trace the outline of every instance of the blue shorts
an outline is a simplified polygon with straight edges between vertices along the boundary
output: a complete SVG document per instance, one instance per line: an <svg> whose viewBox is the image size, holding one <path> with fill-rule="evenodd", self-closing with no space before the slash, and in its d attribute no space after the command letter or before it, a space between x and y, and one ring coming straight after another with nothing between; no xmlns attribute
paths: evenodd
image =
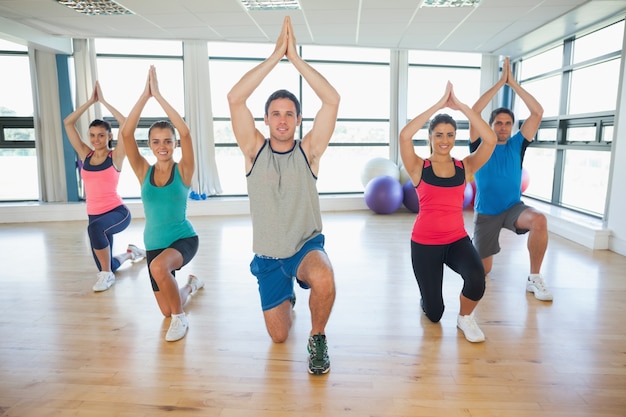
<svg viewBox="0 0 626 417"><path fill-rule="evenodd" d="M294 277L297 281L301 288L307 289L309 288L305 283L297 279L296 273L301 262L310 251L317 250L325 253L324 246L325 238L323 234L319 234L305 243L301 249L295 254L288 258L277 258L267 257L260 255L255 255L250 264L250 271L257 278L262 308L263 311L271 309L292 298L294 291Z"/></svg>

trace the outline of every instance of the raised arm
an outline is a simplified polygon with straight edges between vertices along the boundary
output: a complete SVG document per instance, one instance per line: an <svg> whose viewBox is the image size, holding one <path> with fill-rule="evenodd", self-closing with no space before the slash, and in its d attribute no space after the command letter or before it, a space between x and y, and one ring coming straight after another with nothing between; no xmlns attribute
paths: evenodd
<svg viewBox="0 0 626 417"><path fill-rule="evenodd" d="M417 185L421 179L423 164L424 159L416 154L412 139L415 135L429 120L437 111L445 107L452 92L452 84L448 81L444 94L439 101L411 120L401 131L399 135L399 141L401 158L404 166L408 174L412 181L413 185Z"/></svg>
<svg viewBox="0 0 626 417"><path fill-rule="evenodd" d="M322 102L321 108L318 111L314 120L312 128L303 138L302 144L312 170L316 174L319 167L319 159L326 149L334 131L337 117L340 100L340 96L333 86L317 71L302 59L298 53L295 36L291 23L290 18L286 16L285 23L287 27L288 43L286 54L288 59L310 86Z"/></svg>
<svg viewBox="0 0 626 417"><path fill-rule="evenodd" d="M187 185L191 185L195 167L194 150L189 127L180 115L162 95L159 89L156 71L155 67L151 65L149 77L150 89L152 95L160 105L177 131L179 135L181 150L181 158L178 164L179 169L183 182Z"/></svg>
<svg viewBox="0 0 626 417"><path fill-rule="evenodd" d="M253 116L246 103L250 96L271 71L280 61L285 55L287 51L288 34L286 22L284 23L273 52L268 58L245 74L232 88L227 95L234 134L237 142L244 155L246 162L246 173L250 169L258 151L264 142L265 138L263 134L256 128Z"/></svg>
<svg viewBox="0 0 626 417"><path fill-rule="evenodd" d="M121 129L121 138L124 142L124 146L128 160L141 185L150 166L148 162L139 152L135 136L135 131L139 122L140 116L147 102L151 96L150 85L150 75L148 75L144 89L137 102L132 109Z"/></svg>
<svg viewBox="0 0 626 417"><path fill-rule="evenodd" d="M97 102L97 82L96 85L89 100L81 105L64 119L64 126L70 143L78 155L79 158L82 162L92 149L81 139L81 136L76 127L76 124L85 111L92 105Z"/></svg>
<svg viewBox="0 0 626 417"><path fill-rule="evenodd" d="M473 177L474 173L484 165L488 161L492 154L497 143L497 137L495 133L488 124L481 116L481 114L468 106L458 101L458 100L452 92L449 105L452 109L461 111L467 118L470 124L470 129L473 129L481 140L480 144L476 150L465 157L463 161L465 170L466 178L468 181Z"/></svg>
<svg viewBox="0 0 626 417"><path fill-rule="evenodd" d="M98 81L96 81L96 85L95 90L97 100L109 110L114 117L118 123L119 127L116 147L112 150L113 156L113 161L115 166L121 169L126 153L123 141L121 135L121 129L126 120L125 116L107 101L105 99Z"/></svg>
<svg viewBox="0 0 626 417"><path fill-rule="evenodd" d="M543 108L537 100L529 93L516 81L511 72L510 66L508 67L509 75L507 79L507 83L513 90L515 94L519 96L530 111L529 117L525 120L520 129L523 136L527 141L532 142L539 128L543 114Z"/></svg>
<svg viewBox="0 0 626 417"><path fill-rule="evenodd" d="M507 83L510 72L511 74L510 65L510 61L508 57L504 61L501 77L495 84L484 93L483 93L472 107L472 109L480 115L485 108L496 95L499 90ZM473 142L481 137L472 124L470 124L470 141Z"/></svg>

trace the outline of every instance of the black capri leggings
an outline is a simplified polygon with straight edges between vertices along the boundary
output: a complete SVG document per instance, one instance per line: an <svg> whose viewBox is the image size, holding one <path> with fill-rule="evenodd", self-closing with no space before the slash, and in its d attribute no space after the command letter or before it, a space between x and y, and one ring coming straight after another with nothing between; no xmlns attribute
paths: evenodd
<svg viewBox="0 0 626 417"><path fill-rule="evenodd" d="M413 268L422 298L422 308L427 317L433 322L438 322L441 318L445 309L442 292L444 264L463 277L464 282L461 294L470 300L477 301L483 297L485 290L485 274L483 264L470 239L467 235L458 241L444 245L424 245L411 241L411 255Z"/></svg>

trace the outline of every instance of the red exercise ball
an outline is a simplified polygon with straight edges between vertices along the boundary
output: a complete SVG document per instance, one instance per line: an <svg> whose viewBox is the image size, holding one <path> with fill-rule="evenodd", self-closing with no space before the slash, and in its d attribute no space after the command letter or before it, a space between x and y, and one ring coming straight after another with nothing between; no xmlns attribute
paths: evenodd
<svg viewBox="0 0 626 417"><path fill-rule="evenodd" d="M529 185L530 179L530 175L527 169L526 168L522 168L522 172L521 189L522 193L525 192Z"/></svg>

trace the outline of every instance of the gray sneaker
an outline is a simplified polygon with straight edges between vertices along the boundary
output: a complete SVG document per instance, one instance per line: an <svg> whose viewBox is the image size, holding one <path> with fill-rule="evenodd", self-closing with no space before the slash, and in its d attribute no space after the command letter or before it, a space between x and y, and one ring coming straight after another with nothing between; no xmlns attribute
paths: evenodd
<svg viewBox="0 0 626 417"><path fill-rule="evenodd" d="M309 354L308 363L308 369L309 373L318 375L327 373L330 369L330 362L327 350L326 336L322 334L318 334L310 337L308 343L307 349Z"/></svg>

